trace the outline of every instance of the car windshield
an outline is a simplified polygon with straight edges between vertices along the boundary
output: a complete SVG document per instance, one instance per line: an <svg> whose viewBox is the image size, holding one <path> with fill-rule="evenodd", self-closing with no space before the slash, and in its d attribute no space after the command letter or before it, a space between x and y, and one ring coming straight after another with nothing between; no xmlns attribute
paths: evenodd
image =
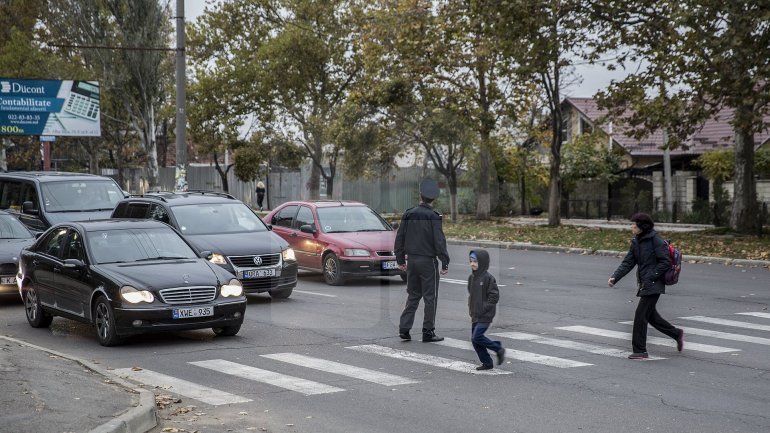
<svg viewBox="0 0 770 433"><path fill-rule="evenodd" d="M340 206L338 207L322 207L317 209L318 218L322 231L326 233L345 232L380 231L388 231L392 230L385 220L380 217L376 212L369 208L364 206Z"/></svg>
<svg viewBox="0 0 770 433"><path fill-rule="evenodd" d="M11 215L0 215L0 239L26 239L34 237L24 226L21 222Z"/></svg>
<svg viewBox="0 0 770 433"><path fill-rule="evenodd" d="M98 264L132 262L156 259L187 259L196 258L197 254L192 249L175 231L167 227L145 229L120 229L104 230L88 232L88 244L94 260Z"/></svg>
<svg viewBox="0 0 770 433"><path fill-rule="evenodd" d="M232 233L259 232L267 231L267 227L253 211L240 201L233 203L213 203L177 206L170 208L178 223L180 231L184 234L197 235Z"/></svg>
<svg viewBox="0 0 770 433"><path fill-rule="evenodd" d="M89 180L67 181L47 182L41 184L41 190L42 198L45 208L49 212L76 212L106 210L112 210L120 200L124 197L123 193L113 180L105 179L101 180Z"/></svg>

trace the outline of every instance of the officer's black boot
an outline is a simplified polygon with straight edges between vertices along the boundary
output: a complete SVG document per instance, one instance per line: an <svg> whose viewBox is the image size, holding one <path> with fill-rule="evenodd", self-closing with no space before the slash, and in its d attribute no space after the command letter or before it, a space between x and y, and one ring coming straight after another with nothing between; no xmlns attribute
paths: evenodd
<svg viewBox="0 0 770 433"><path fill-rule="evenodd" d="M433 329L429 330L423 329L423 334L422 341L427 343L430 342L437 342L442 341L445 339L442 337L440 337L436 335Z"/></svg>

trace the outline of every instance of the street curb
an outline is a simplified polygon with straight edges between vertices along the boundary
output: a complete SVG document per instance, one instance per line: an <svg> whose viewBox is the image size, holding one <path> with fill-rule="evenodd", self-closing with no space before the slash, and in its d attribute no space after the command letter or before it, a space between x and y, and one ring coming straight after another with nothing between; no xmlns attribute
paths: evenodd
<svg viewBox="0 0 770 433"><path fill-rule="evenodd" d="M447 239L448 244L490 248L554 252L587 255L596 255L616 257L624 257L628 251L599 250L545 245L534 244L522 242L507 242L484 240L475 240ZM687 255L683 255L682 260L686 262L695 263L712 263L737 266L740 267L762 267L770 269L770 261L714 257Z"/></svg>
<svg viewBox="0 0 770 433"><path fill-rule="evenodd" d="M109 379L113 383L121 386L129 392L138 395L138 404L111 420L93 429L88 433L144 433L154 428L157 424L155 397L153 392L134 385L89 361L39 346L11 337L0 335L0 339L2 339L49 353L53 355L73 361Z"/></svg>

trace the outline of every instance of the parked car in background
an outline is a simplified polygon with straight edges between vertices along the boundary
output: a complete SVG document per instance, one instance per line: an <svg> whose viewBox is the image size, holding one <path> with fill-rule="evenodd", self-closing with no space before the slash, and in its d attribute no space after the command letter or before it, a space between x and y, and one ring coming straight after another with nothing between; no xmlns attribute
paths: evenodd
<svg viewBox="0 0 770 433"><path fill-rule="evenodd" d="M0 295L7 295L18 296L18 287L16 283L16 276L18 268L18 263L20 255L22 249L34 243L35 239L34 235L12 215L4 211L0 211Z"/></svg>
<svg viewBox="0 0 770 433"><path fill-rule="evenodd" d="M235 274L242 284L247 294L267 292L274 298L288 298L297 284L297 265L294 252L287 242L270 230L252 209L229 194L207 191L191 191L183 193L158 192L127 198L119 202L112 214L112 218L137 218L158 220L174 227L199 251L211 251L210 261Z"/></svg>
<svg viewBox="0 0 770 433"><path fill-rule="evenodd" d="M172 227L155 221L104 220L100 221L63 223L50 228L31 246L22 251L17 281L29 324L36 328L49 326L55 315L95 325L98 342L105 346L117 345L126 335L159 331L174 331L210 328L218 335L229 336L237 334L244 319L246 301L241 284L232 274L202 258Z"/></svg>
<svg viewBox="0 0 770 433"><path fill-rule="evenodd" d="M60 172L10 172L0 174L0 208L16 215L20 221L34 233L39 233L60 222L102 219L108 218L115 206L126 194L112 178L88 174Z"/></svg>
<svg viewBox="0 0 770 433"><path fill-rule="evenodd" d="M287 241L294 250L299 268L314 271L321 271L326 282L331 285L342 285L347 278L370 276L400 276L404 281L407 275L398 268L393 250L396 233L395 229L376 212L363 203L351 201L293 201L283 204L266 215L263 220L272 225L273 231Z"/></svg>

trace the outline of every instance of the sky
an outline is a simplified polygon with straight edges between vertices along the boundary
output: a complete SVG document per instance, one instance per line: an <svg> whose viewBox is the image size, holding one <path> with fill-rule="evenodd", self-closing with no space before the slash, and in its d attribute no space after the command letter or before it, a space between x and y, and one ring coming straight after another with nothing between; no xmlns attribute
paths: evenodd
<svg viewBox="0 0 770 433"><path fill-rule="evenodd" d="M627 73L620 68L614 71L609 71L605 68L599 65L577 65L575 71L583 80L580 84L576 84L565 90L565 96L578 97L592 97L599 90L606 88L613 79L618 80L622 79ZM188 22L194 21L197 17L204 13L205 6L212 0L185 0L184 4L186 20ZM173 9L175 8L176 0L170 0Z"/></svg>

